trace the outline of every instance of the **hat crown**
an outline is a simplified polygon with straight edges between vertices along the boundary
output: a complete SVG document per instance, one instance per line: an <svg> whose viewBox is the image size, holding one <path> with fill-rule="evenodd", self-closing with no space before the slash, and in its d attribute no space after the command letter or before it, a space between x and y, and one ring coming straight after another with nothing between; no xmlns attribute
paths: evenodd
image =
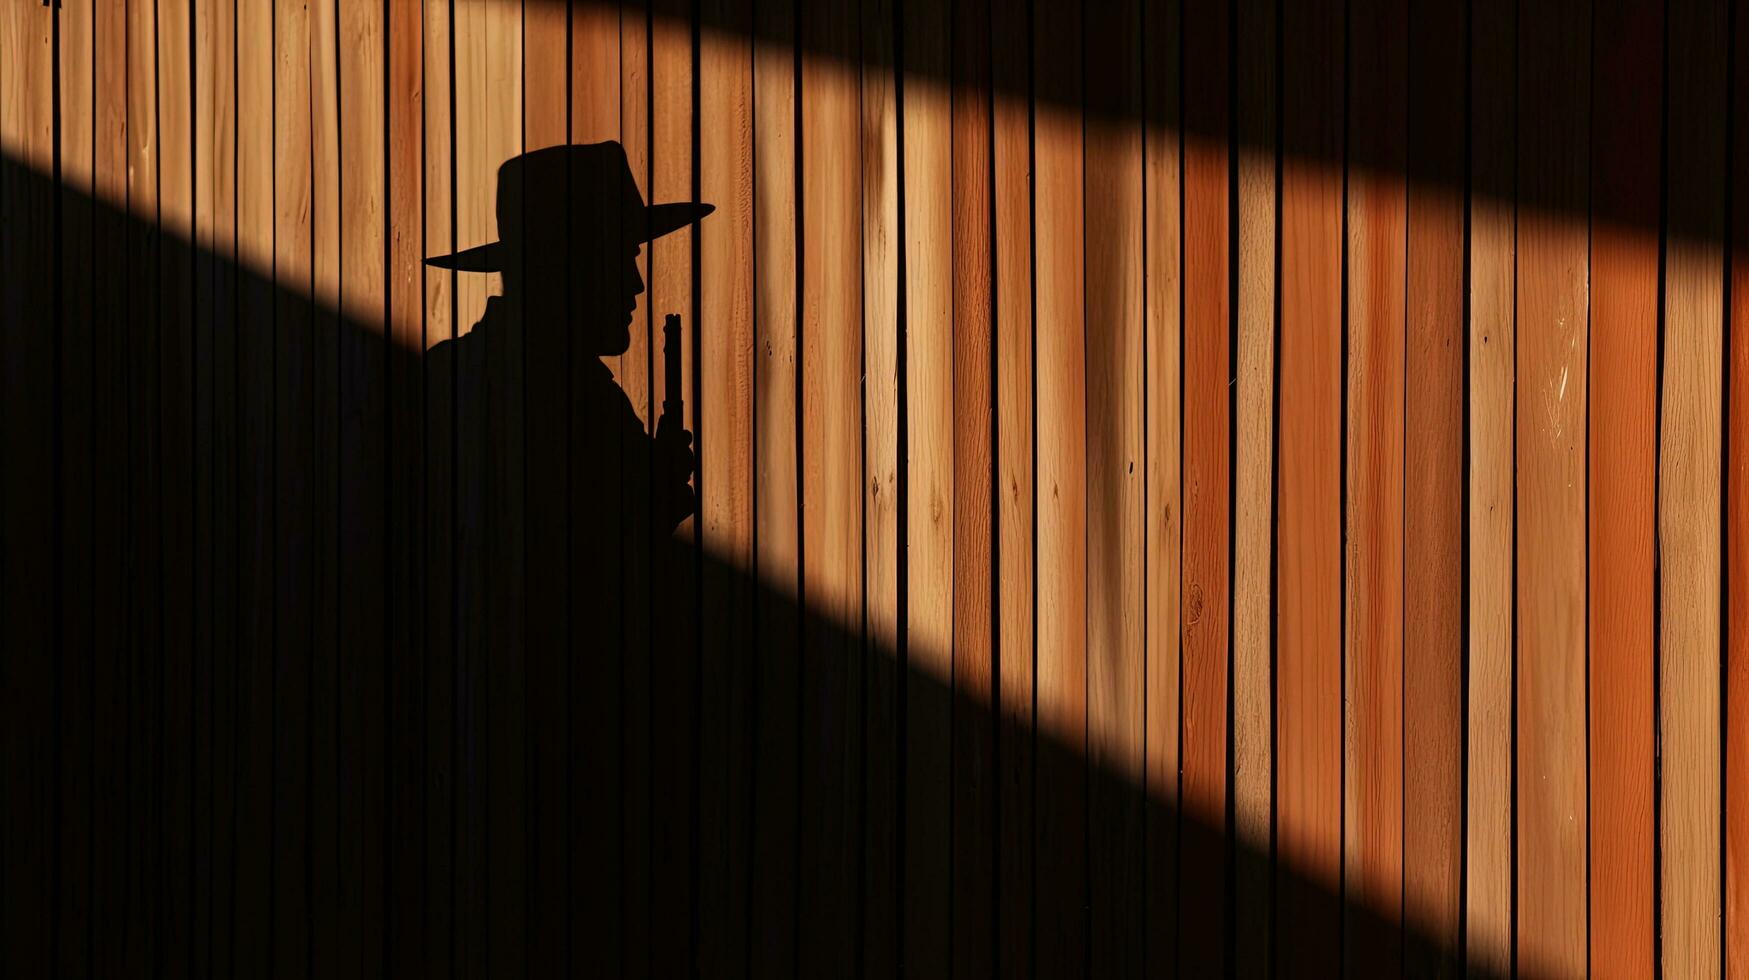
<svg viewBox="0 0 1749 980"><path fill-rule="evenodd" d="M607 237L621 237L619 229L628 216L638 214L645 207L622 145L614 140L588 144L557 145L526 152L505 160L497 170L496 213L499 239L514 246L527 239L530 225L561 226L569 220L571 233L589 231Z"/></svg>

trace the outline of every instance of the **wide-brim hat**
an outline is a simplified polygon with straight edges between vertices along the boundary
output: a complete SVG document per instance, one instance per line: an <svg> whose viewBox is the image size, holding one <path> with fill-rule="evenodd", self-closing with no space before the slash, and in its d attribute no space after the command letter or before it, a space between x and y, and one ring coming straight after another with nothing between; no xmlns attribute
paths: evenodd
<svg viewBox="0 0 1749 980"><path fill-rule="evenodd" d="M637 246L689 225L714 211L714 205L692 202L645 205L621 144L612 140L593 144L552 146L507 159L499 168L495 198L499 240L454 253L425 259L428 265L468 272L500 272L529 235L530 225L541 225L544 239L566 234L617 238L620 245Z"/></svg>

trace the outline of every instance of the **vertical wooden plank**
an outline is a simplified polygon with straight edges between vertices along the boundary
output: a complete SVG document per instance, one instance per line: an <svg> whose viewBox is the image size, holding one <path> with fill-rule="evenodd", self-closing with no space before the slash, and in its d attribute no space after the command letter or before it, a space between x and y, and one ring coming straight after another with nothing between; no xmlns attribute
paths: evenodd
<svg viewBox="0 0 1749 980"><path fill-rule="evenodd" d="M1342 338L1341 284L1343 180L1332 162L1341 155L1344 42L1340 9L1332 4L1307 4L1283 8L1280 342L1279 351L1277 590L1277 868L1275 903L1278 949L1293 951L1277 957L1276 968L1289 975L1326 976L1339 970L1339 921L1333 896L1339 888L1342 850L1341 530Z"/></svg>
<svg viewBox="0 0 1749 980"><path fill-rule="evenodd" d="M1657 413L1660 147L1644 135L1661 130L1663 11L1641 4L1599 2L1595 11L1593 107L1608 107L1596 115L1592 155L1592 345L1590 351L1589 459L1590 807L1590 959L1594 965L1641 976L1653 973L1657 911L1654 896L1654 607L1655 449Z"/></svg>
<svg viewBox="0 0 1749 980"><path fill-rule="evenodd" d="M422 5L411 0L392 0L385 9L387 134L385 173L387 274L386 465L386 572L387 770L385 774L386 958L392 969L416 974L428 969L427 851L430 828L424 782L434 767L425 745L425 696L430 687L425 650L426 503L425 470L428 446L424 421L424 197L425 139L423 106L430 88L424 77Z"/></svg>
<svg viewBox="0 0 1749 980"><path fill-rule="evenodd" d="M1096 975L1132 974L1141 971L1143 949L1142 869L1136 860L1143 848L1144 631L1144 519L1143 184L1141 128L1140 8L1132 2L1088 8L1086 49L1104 53L1086 65L1085 184L1086 229L1085 254L1087 477L1087 764L1089 771L1089 960Z"/></svg>
<svg viewBox="0 0 1749 980"><path fill-rule="evenodd" d="M158 425L161 451L159 520L162 538L162 594L164 639L162 669L162 768L158 776L162 819L164 970L176 974L190 969L192 915L195 898L189 868L193 848L191 799L194 753L192 726L193 617L197 606L206 602L194 595L193 516L193 270L190 244L194 235L191 4L159 7L155 32L157 86L160 318Z"/></svg>
<svg viewBox="0 0 1749 980"><path fill-rule="evenodd" d="M862 752L859 717L863 700L857 660L862 601L861 442L863 423L860 394L863 345L853 326L862 317L859 109L854 56L859 24L844 10L820 7L801 14L802 61L800 82L802 155L800 252L801 284L799 340L802 369L800 456L803 627L800 882L798 917L801 975L835 972L853 947L859 910L853 893L862 791L855 773Z"/></svg>
<svg viewBox="0 0 1749 980"><path fill-rule="evenodd" d="M865 651L864 786L862 881L863 972L872 977L895 976L905 951L900 948L902 899L898 892L906 857L900 851L902 813L899 781L906 760L901 695L907 676L903 654L900 591L905 499L900 496L901 365L900 300L900 174L897 90L899 74L895 34L900 25L893 2L871 0L861 5L862 289L864 464L863 514Z"/></svg>
<svg viewBox="0 0 1749 980"><path fill-rule="evenodd" d="M1230 307L1230 6L1223 2L1184 8L1184 94L1186 141L1184 151L1184 356L1182 627L1182 824L1180 892L1195 898L1180 905L1180 969L1195 973L1217 973L1226 970L1227 758L1230 588L1231 382L1232 311Z"/></svg>
<svg viewBox="0 0 1749 980"><path fill-rule="evenodd" d="M632 477L624 477L621 552L623 569L622 698L622 860L624 969L631 973L649 972L653 949L651 825L653 810L651 763L651 615L649 600L652 588L648 502L633 491ZM625 0L620 7L619 114L620 136L629 165L642 192L651 188L651 40L649 0ZM647 431L653 431L657 403L653 399L653 294L647 292L638 300L629 329L629 345L613 369L616 379ZM637 259L640 276L649 284L652 250L646 245ZM622 446L622 464L633 458Z"/></svg>
<svg viewBox="0 0 1749 980"><path fill-rule="evenodd" d="M336 186L323 197L338 207L334 260L338 265L338 401L337 438L338 504L338 745L344 746L337 765L338 935L335 968L341 976L367 976L382 969L387 955L385 913L391 840L384 832L388 811L390 719L385 716L391 682L398 687L408 679L385 674L388 645L388 516L395 505L388 488L391 446L387 442L390 357L398 357L389 305L387 208L389 204L386 4L343 4L338 9L335 64L336 152L328 155L337 169L326 180Z"/></svg>
<svg viewBox="0 0 1749 980"><path fill-rule="evenodd" d="M239 460L237 482L239 570L237 648L240 652L236 681L240 724L236 789L234 929L230 967L237 972L271 976L276 949L273 945L274 637L274 579L277 557L274 524L274 250L273 9L264 4L237 4L237 256L240 273L237 342Z"/></svg>
<svg viewBox="0 0 1749 980"><path fill-rule="evenodd" d="M995 296L997 521L998 606L996 676L999 723L996 749L998 762L997 953L996 972L1003 977L1030 977L1034 956L1034 733L1036 591L1035 558L1036 504L1034 342L1032 133L1031 128L1032 22L1010 5L993 8L991 25Z"/></svg>
<svg viewBox="0 0 1749 980"><path fill-rule="evenodd" d="M163 855L163 801L160 793L164 619L161 446L158 419L161 389L159 163L155 8L131 3L126 9L125 71L127 99L126 192L127 304L124 308L129 490L128 509L128 664L126 672L128 745L127 834L127 908L149 910L128 918L128 957L138 964L161 962L167 910Z"/></svg>
<svg viewBox="0 0 1749 980"><path fill-rule="evenodd" d="M1145 365L1147 465L1145 540L1146 687L1145 691L1146 881L1144 899L1149 923L1143 964L1152 971L1177 967L1179 913L1180 668L1182 396L1181 361L1182 153L1180 86L1181 13L1177 2L1143 4L1144 133Z"/></svg>
<svg viewBox="0 0 1749 980"><path fill-rule="evenodd" d="M1727 609L1725 623L1727 650L1726 706L1725 889L1723 912L1726 975L1749 968L1749 847L1749 725L1749 587L1749 466L1749 195L1730 191L1730 246L1728 382L1725 489ZM1738 7L1732 13L1730 154L1732 187L1742 187L1749 169L1749 21Z"/></svg>
<svg viewBox="0 0 1749 980"><path fill-rule="evenodd" d="M0 253L11 267L0 290L0 360L0 434L6 453L6 477L0 481L0 587L0 643L9 652L0 673L6 694L2 747L7 804L3 823L5 886L0 893L0 944L17 972L48 975L54 961L53 881L56 856L56 726L55 719L58 580L56 546L56 387L57 331L54 277L58 247L54 200L55 176L53 9L19 4L0 16L0 149L5 150L7 171L0 186Z"/></svg>
<svg viewBox="0 0 1749 980"><path fill-rule="evenodd" d="M421 475L424 491L422 575L425 603L421 613L425 639L424 748L427 766L422 783L426 826L424 902L427 914L426 969L435 974L453 973L465 947L458 915L462 884L457 795L460 790L461 760L458 756L457 653L458 630L454 405L455 383L453 361L438 361L430 350L455 338L458 276L453 272L424 265L420 271L423 385L419 419L426 449ZM422 5L422 206L421 251L424 256L446 255L457 248L455 85L453 53L454 3L440 1Z"/></svg>
<svg viewBox="0 0 1749 980"><path fill-rule="evenodd" d="M341 691L352 679L342 675L344 657L340 587L342 552L353 544L341 540L341 512L355 489L343 475L343 442L339 409L342 374L342 343L341 183L340 28L337 5L316 4L309 10L308 91L310 162L308 213L310 290L307 323L311 352L309 389L313 410L309 424L310 550L311 566L308 636L308 736L309 916L310 967L313 973L331 976L359 958L342 954L342 943L352 948L361 938L355 928L343 931L343 923L356 924L361 916L352 887L361 871L341 842L357 835L342 824L342 798L349 790L338 749L348 704ZM370 329L379 342L383 331L380 302ZM380 584L380 554L371 549L378 575L369 585ZM380 710L380 693L373 706Z"/></svg>
<svg viewBox="0 0 1749 980"><path fill-rule="evenodd" d="M127 514L131 499L128 475L128 406L126 386L128 326L126 200L127 149L126 12L122 5L95 4L91 7L92 31L93 194L98 204L91 219L90 248L93 342L93 530L95 561L92 587L93 665L92 705L94 797L107 803L94 808L91 837L91 866L113 870L93 876L91 972L122 976L128 925L126 860L127 828L128 691L127 686L129 559Z"/></svg>
<svg viewBox="0 0 1749 980"><path fill-rule="evenodd" d="M1721 956L1720 742L1721 512L1723 320L1723 227L1725 175L1725 128L1718 123L1726 108L1726 6L1717 1L1671 5L1668 13L1667 228L1658 495L1659 597L1660 923L1663 971L1671 976L1698 976L1718 971Z"/></svg>
<svg viewBox="0 0 1749 980"><path fill-rule="evenodd" d="M1513 418L1516 395L1515 204L1505 194L1516 174L1516 7L1499 0L1476 0L1471 8L1470 215L1469 431L1468 576L1469 608L1466 803L1466 965L1470 970L1502 973L1511 969L1514 891L1512 879L1513 777L1513 674L1515 498L1513 492Z"/></svg>
<svg viewBox="0 0 1749 980"><path fill-rule="evenodd" d="M568 559L571 567L570 608L568 801L570 974L583 977L594 970L617 975L624 955L622 893L622 820L626 812L621 779L624 609L622 588L604 583L591 570L620 567L619 531L581 520L572 520ZM617 4L573 4L570 9L569 141L589 143L620 138L621 64L620 11ZM604 362L594 350L572 338L568 355L571 389L570 453L573 481L579 479L577 468L605 448L589 438L588 399L574 396L598 376ZM607 656L579 657L576 652L594 647ZM596 794L591 787L607 787L612 791Z"/></svg>
<svg viewBox="0 0 1749 980"><path fill-rule="evenodd" d="M1082 78L1083 44L1081 10L1058 0L1044 0L1034 7L1036 47L1034 140L1037 378L1037 612L1036 707L1037 715L1036 914L1040 923L1051 923L1036 935L1037 972L1048 977L1079 975L1085 968L1087 923L1085 753L1086 697L1086 449Z"/></svg>
<svg viewBox="0 0 1749 980"><path fill-rule="evenodd" d="M899 206L903 212L903 409L906 422L901 461L906 475L902 545L905 574L904 781L901 960L907 968L940 974L951 971L951 706L954 663L954 510L953 425L958 413L954 384L954 324L952 191L951 4L901 4L903 77L901 83L903 131Z"/></svg>
<svg viewBox="0 0 1749 980"><path fill-rule="evenodd" d="M1454 976L1461 961L1460 937L1463 840L1463 500L1465 422L1464 255L1465 39L1467 5L1414 0L1408 10L1408 76L1406 353L1405 368L1403 723L1404 727L1403 876L1405 926L1417 937L1405 951L1404 972L1412 976Z"/></svg>
<svg viewBox="0 0 1749 980"><path fill-rule="evenodd" d="M1385 975L1400 970L1403 810L1403 453L1406 242L1404 204L1406 10L1402 0L1379 0L1351 11L1348 121L1350 170L1346 203L1347 335L1344 704L1344 839L1345 969L1353 976Z"/></svg>
<svg viewBox="0 0 1749 980"><path fill-rule="evenodd" d="M94 484L98 394L95 389L94 254L94 12L87 4L61 7L55 36L58 98L62 115L58 136L60 229L57 247L61 345L57 365L59 432L58 458L59 634L60 667L56 738L59 750L55 887L54 970L59 975L84 975L94 971L94 829L101 800L94 791L101 775L95 750L96 612L100 606L94 590L98 490Z"/></svg>
<svg viewBox="0 0 1749 980"><path fill-rule="evenodd" d="M1236 970L1247 976L1266 976L1271 956L1270 879L1273 778L1272 712L1273 670L1273 593L1274 433L1277 198L1277 79L1279 55L1274 2L1247 0L1238 8L1238 159L1237 350L1235 410L1233 608L1233 779L1236 862L1235 890Z"/></svg>
<svg viewBox="0 0 1749 980"><path fill-rule="evenodd" d="M314 909L311 899L311 717L316 651L332 639L316 634L316 566L323 543L316 539L316 504L324 489L316 473L316 325L312 317L314 168L310 10L302 3L280 0L273 11L272 152L274 311L273 360L274 407L271 434L274 457L272 524L275 546L273 619L275 640L273 687L273 911L272 954L277 972L292 976L310 969Z"/></svg>
<svg viewBox="0 0 1749 980"><path fill-rule="evenodd" d="M567 824L569 697L567 677L572 627L568 557L572 536L570 525L574 460L569 458L572 324L568 292L561 287L569 275L581 275L580 261L568 256L532 256L523 281L526 529L524 591L527 642L525 719L526 757L526 917L523 924L530 975L557 976L565 971L572 938L567 935L572 833ZM523 146L528 152L569 142L571 81L567 74L567 51L572 40L566 3L529 3L523 5ZM523 201L524 219L538 221L542 214L570 214L573 206L565 191L549 196L530 186ZM590 605L578 605L585 631L603 630Z"/></svg>
<svg viewBox="0 0 1749 980"><path fill-rule="evenodd" d="M753 99L754 442L755 565L760 586L755 625L758 655L755 682L755 759L748 971L753 976L795 976L797 962L799 714L799 623L792 600L800 591L800 507L798 419L798 135L797 130L799 69L794 4L780 1L756 6Z"/></svg>
<svg viewBox="0 0 1749 980"><path fill-rule="evenodd" d="M712 976L742 976L748 969L747 899L752 779L751 709L754 638L754 466L753 175L752 5L745 0L709 0L700 15L717 28L701 29L699 57L699 182L701 199L717 204L719 210L699 227L699 383L702 389L696 420L701 514L697 527L706 572L701 584L703 655L700 744L699 963Z"/></svg>
<svg viewBox="0 0 1749 980"><path fill-rule="evenodd" d="M1517 381L1524 390L1516 411L1517 501L1523 520L1517 539L1517 782L1516 844L1518 969L1567 974L1585 969L1586 856L1584 645L1584 476L1588 298L1586 198L1589 72L1581 25L1588 23L1588 3L1579 0L1521 9L1518 82L1520 147L1517 295L1518 316Z"/></svg>
<svg viewBox="0 0 1749 980"><path fill-rule="evenodd" d="M1729 329L1726 369L1727 426L1724 482L1726 533L1725 579L1727 590L1725 617L1726 644L1725 823L1723 922L1726 973L1749 968L1749 878L1743 863L1749 855L1749 755L1744 734L1749 728L1749 590L1743 587L1749 580L1749 195L1729 191ZM1749 168L1749 63L1749 20L1734 8L1730 40L1732 112L1729 149L1731 187L1740 187Z"/></svg>
<svg viewBox="0 0 1749 980"><path fill-rule="evenodd" d="M997 883L995 876L997 778L994 753L998 709L993 673L995 652L995 439L993 289L990 3L975 0L954 5L952 66L953 308L954 487L953 630L952 883L953 971L959 976L989 976L994 972Z"/></svg>
<svg viewBox="0 0 1749 980"><path fill-rule="evenodd" d="M695 551L670 547L665 526L658 526L652 543L650 601L653 675L651 679L652 865L653 969L659 975L679 975L688 969L694 952L692 928L695 796L695 691L698 680L698 601ZM651 26L650 179L644 186L652 203L694 199L694 58L690 0L653 0ZM689 417L671 421L678 426L697 418L695 268L694 228L683 228L650 243L647 303L653 326L669 313L682 313L682 392L670 393L665 386L664 351L657 348L653 329L651 356L658 369L652 373L649 422L656 425L665 401L680 396L688 407ZM695 545L698 522L695 514L674 530L674 541Z"/></svg>
<svg viewBox="0 0 1749 980"><path fill-rule="evenodd" d="M485 415L480 460L487 484L483 493L485 632L488 639L476 668L485 700L486 783L487 935L487 969L491 976L518 976L526 969L528 905L526 762L527 648L524 581L527 526L525 487L525 412L523 259L512 252L498 282L503 311L485 331L482 364L486 390L480 393ZM523 73L523 3L491 2L484 11L484 29L470 39L484 58L482 85L470 92L481 100L488 169L473 192L490 199L490 231L503 233L496 216L498 196L506 192L497 169L524 150ZM517 186L508 191L528 205Z"/></svg>

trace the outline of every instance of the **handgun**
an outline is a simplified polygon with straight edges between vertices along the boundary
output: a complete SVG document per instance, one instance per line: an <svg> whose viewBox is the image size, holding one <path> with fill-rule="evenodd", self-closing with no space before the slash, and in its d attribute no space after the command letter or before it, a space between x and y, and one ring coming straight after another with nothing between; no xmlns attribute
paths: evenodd
<svg viewBox="0 0 1749 980"><path fill-rule="evenodd" d="M663 331L664 335L664 382L665 392L662 415L658 425L658 437L672 438L684 429L684 408L682 394L682 352L680 315L671 313L666 315Z"/></svg>

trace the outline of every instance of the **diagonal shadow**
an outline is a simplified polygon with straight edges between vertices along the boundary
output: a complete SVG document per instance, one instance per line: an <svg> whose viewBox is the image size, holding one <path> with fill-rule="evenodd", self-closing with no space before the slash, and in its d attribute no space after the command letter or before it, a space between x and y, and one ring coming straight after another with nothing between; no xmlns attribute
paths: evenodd
<svg viewBox="0 0 1749 980"><path fill-rule="evenodd" d="M116 977L137 972L331 975L342 963L406 975L629 974L820 975L943 967L947 954L967 973L1074 975L1094 962L1213 971L1271 937L1234 934L1234 867L1271 861L1269 841L1248 840L1087 757L1082 744L1033 727L1029 707L971 697L744 569L668 538L625 493L627 449L595 433L582 381L594 358L534 330L485 332L475 354L424 353L235 261L6 159L0 162L7 402L3 619L16 644L7 655L6 938L9 959ZM1273 907L1319 945L1272 950L1280 973L1334 973L1343 947L1400 949L1409 963L1455 971L1458 954L1298 868L1275 865ZM950 888L950 949L928 949L905 909ZM1180 910L1208 894L1224 896L1224 935L1180 931ZM1129 878L1091 895L1092 839L1112 845ZM1069 837L1042 838L1034 818L1045 807L1068 815ZM542 420L569 418L560 452L543 456ZM1063 930L1083 936L1054 953L1041 955L1038 936ZM911 860L941 832L946 867ZM952 759L947 782L924 783L926 759Z"/></svg>

